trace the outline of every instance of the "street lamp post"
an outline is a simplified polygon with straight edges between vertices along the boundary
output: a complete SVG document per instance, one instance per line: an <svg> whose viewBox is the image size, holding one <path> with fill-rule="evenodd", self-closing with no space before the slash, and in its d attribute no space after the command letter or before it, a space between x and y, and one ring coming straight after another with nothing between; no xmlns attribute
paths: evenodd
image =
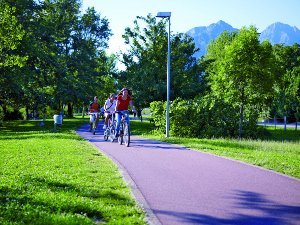
<svg viewBox="0 0 300 225"><path fill-rule="evenodd" d="M167 97L166 114L166 137L169 137L169 116L170 98L170 24L171 12L158 12L156 17L164 18L168 18L169 25L168 30L168 48L167 65Z"/></svg>

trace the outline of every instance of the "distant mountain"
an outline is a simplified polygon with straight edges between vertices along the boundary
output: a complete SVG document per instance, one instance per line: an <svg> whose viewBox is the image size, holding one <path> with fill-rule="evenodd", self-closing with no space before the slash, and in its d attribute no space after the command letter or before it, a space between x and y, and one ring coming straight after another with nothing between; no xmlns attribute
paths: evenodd
<svg viewBox="0 0 300 225"><path fill-rule="evenodd" d="M233 32L238 30L225 22L221 20L216 23L214 23L208 26L202 26L193 28L188 31L187 34L194 38L195 44L197 48L201 50L194 55L198 58L206 54L207 46L211 40L215 40L223 31ZM277 22L272 24L265 29L261 34L259 39L261 41L265 40L269 40L271 44L277 44L282 43L285 45L292 45L295 43L300 43L300 31L297 27L293 27L289 25Z"/></svg>
<svg viewBox="0 0 300 225"><path fill-rule="evenodd" d="M201 50L194 55L198 58L206 54L207 45L208 45L211 40L215 40L223 31L233 32L237 30L239 29L237 29L232 27L232 26L221 20L216 23L214 23L206 27L207 26L202 26L193 28L186 33L190 35L190 36L194 38L195 44L195 45Z"/></svg>
<svg viewBox="0 0 300 225"><path fill-rule="evenodd" d="M276 22L267 27L261 34L260 37L260 41L262 41L266 39L270 41L270 43L274 45L275 44L283 43L285 45L292 45L295 43L299 43L300 45L300 31L297 27L293 27L289 25L278 22Z"/></svg>

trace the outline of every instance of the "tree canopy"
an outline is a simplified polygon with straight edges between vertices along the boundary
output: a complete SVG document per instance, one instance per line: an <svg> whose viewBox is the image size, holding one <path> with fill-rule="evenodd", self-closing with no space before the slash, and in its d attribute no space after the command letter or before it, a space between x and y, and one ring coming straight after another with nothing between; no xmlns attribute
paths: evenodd
<svg viewBox="0 0 300 225"><path fill-rule="evenodd" d="M166 86L167 56L168 36L166 28L166 20L158 20L150 14L146 17L137 17L132 28L127 27L123 36L125 42L128 46L128 51L121 53L122 61L126 67L126 71L121 74L120 79L121 84L132 89L135 97L135 101L140 108L148 107L151 101L162 100L166 99ZM171 100L177 97L192 98L201 90L201 72L196 60L193 55L197 50L192 38L184 34L171 34L171 96Z"/></svg>
<svg viewBox="0 0 300 225"><path fill-rule="evenodd" d="M64 105L68 105L70 115L72 115L72 109L74 105L88 104L89 99L100 93L105 84L103 81L105 76L110 76L115 66L111 61L116 59L106 55L105 51L108 47L108 40L112 34L109 25L109 21L93 8L89 8L84 12L80 11L81 4L79 0L47 0L40 2L32 0L1 0L1 7L0 46L1 60L0 68L1 72L0 85L3 105L14 103L27 109L46 109L47 105L54 109L61 110Z"/></svg>

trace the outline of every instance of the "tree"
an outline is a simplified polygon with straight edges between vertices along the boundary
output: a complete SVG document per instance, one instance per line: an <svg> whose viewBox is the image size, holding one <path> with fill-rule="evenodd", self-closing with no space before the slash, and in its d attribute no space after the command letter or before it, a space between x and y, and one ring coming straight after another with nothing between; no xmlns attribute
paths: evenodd
<svg viewBox="0 0 300 225"><path fill-rule="evenodd" d="M18 54L14 51L17 49L21 42L25 33L21 24L19 24L15 14L16 9L13 7L2 1L0 3L0 61L0 68L18 66L22 66L27 57L23 57Z"/></svg>
<svg viewBox="0 0 300 225"><path fill-rule="evenodd" d="M9 45L15 48L9 50L9 57L14 57L17 59L23 57L22 65L16 60L14 65L7 69L0 68L1 95L8 102L17 102L17 108L25 106L27 110L42 110L46 113L46 106L55 109L62 109L64 105L68 105L68 112L71 117L74 104L88 104L88 99L100 92L104 82L100 76L109 75L113 69L108 56L105 53L111 32L108 26L108 20L100 15L92 8L87 9L85 13L80 13L80 0L47 0L43 1L27 0L3 0L0 4L7 4L12 13L8 14L4 10L5 7L1 7L1 13L11 15L8 20L1 20L5 26L1 26L0 30L4 32L10 31ZM9 23L13 26L15 26L15 30L13 30ZM4 40L5 36L3 34L0 38Z"/></svg>
<svg viewBox="0 0 300 225"><path fill-rule="evenodd" d="M128 47L128 51L121 53L122 61L126 67L126 71L120 75L120 84L133 90L134 94L135 102L139 108L148 107L151 101L166 99L166 85L167 45L167 40L166 21L162 20L157 22L155 17L151 17L150 13L147 17L138 17L134 22L134 28L126 28L123 37ZM193 41L189 36L181 34L171 35L171 100L177 97L190 98L197 95L201 86L199 74L200 74L199 68L193 55L197 50Z"/></svg>
<svg viewBox="0 0 300 225"><path fill-rule="evenodd" d="M236 107L239 107L239 137L242 137L245 110L252 112L256 115L259 115L252 110L258 110L264 104L265 104L271 95L273 77L274 63L271 44L268 42L259 43L257 29L252 26L248 29L244 27L242 28L237 35L230 36L225 34L216 40L208 49L207 60L214 60L209 67L209 80L212 92L212 94L220 98ZM223 44L222 51L220 51L220 48Z"/></svg>
<svg viewBox="0 0 300 225"><path fill-rule="evenodd" d="M275 77L274 84L275 97L273 103L274 112L274 116L278 115L284 117L296 118L296 121L299 121L300 105L300 44L295 44L292 46L283 46L282 44L278 44L273 47L274 54L276 59L276 73Z"/></svg>
<svg viewBox="0 0 300 225"><path fill-rule="evenodd" d="M0 105L7 103L14 95L12 90L19 91L20 87L18 83L18 80L13 73L20 67L23 67L27 57L20 54L17 50L20 46L21 42L24 37L25 32L22 26L18 21L16 17L16 8L11 6L7 3L5 1L1 1L0 4L0 88ZM4 109L5 112L5 106Z"/></svg>

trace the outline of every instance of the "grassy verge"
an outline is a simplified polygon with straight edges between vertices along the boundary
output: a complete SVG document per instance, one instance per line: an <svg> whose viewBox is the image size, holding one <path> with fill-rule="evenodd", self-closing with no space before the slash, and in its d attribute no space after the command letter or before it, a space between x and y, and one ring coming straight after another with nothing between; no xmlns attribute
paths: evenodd
<svg viewBox="0 0 300 225"><path fill-rule="evenodd" d="M76 224L80 225L91 224L146 224L144 213L137 205L116 166L106 157L88 143L79 137L74 131L76 126L87 122L87 118L83 119L64 119L62 129L58 132L52 132L53 122L47 120L44 127L40 127L36 121L26 122L22 121L6 123L4 127L0 127L0 224L6 225L19 224Z"/></svg>
<svg viewBox="0 0 300 225"><path fill-rule="evenodd" d="M167 139L162 136L156 135L152 132L154 128L152 124L145 122L141 123L137 121L132 121L131 129L135 134L154 139L185 146L193 149L211 153L217 155L235 159L282 173L294 177L300 178L300 130L296 131L294 129L290 129L286 132L278 128L276 130L272 128L267 128L264 133L263 140L244 140L240 141L235 139L205 139L187 138L171 137Z"/></svg>

